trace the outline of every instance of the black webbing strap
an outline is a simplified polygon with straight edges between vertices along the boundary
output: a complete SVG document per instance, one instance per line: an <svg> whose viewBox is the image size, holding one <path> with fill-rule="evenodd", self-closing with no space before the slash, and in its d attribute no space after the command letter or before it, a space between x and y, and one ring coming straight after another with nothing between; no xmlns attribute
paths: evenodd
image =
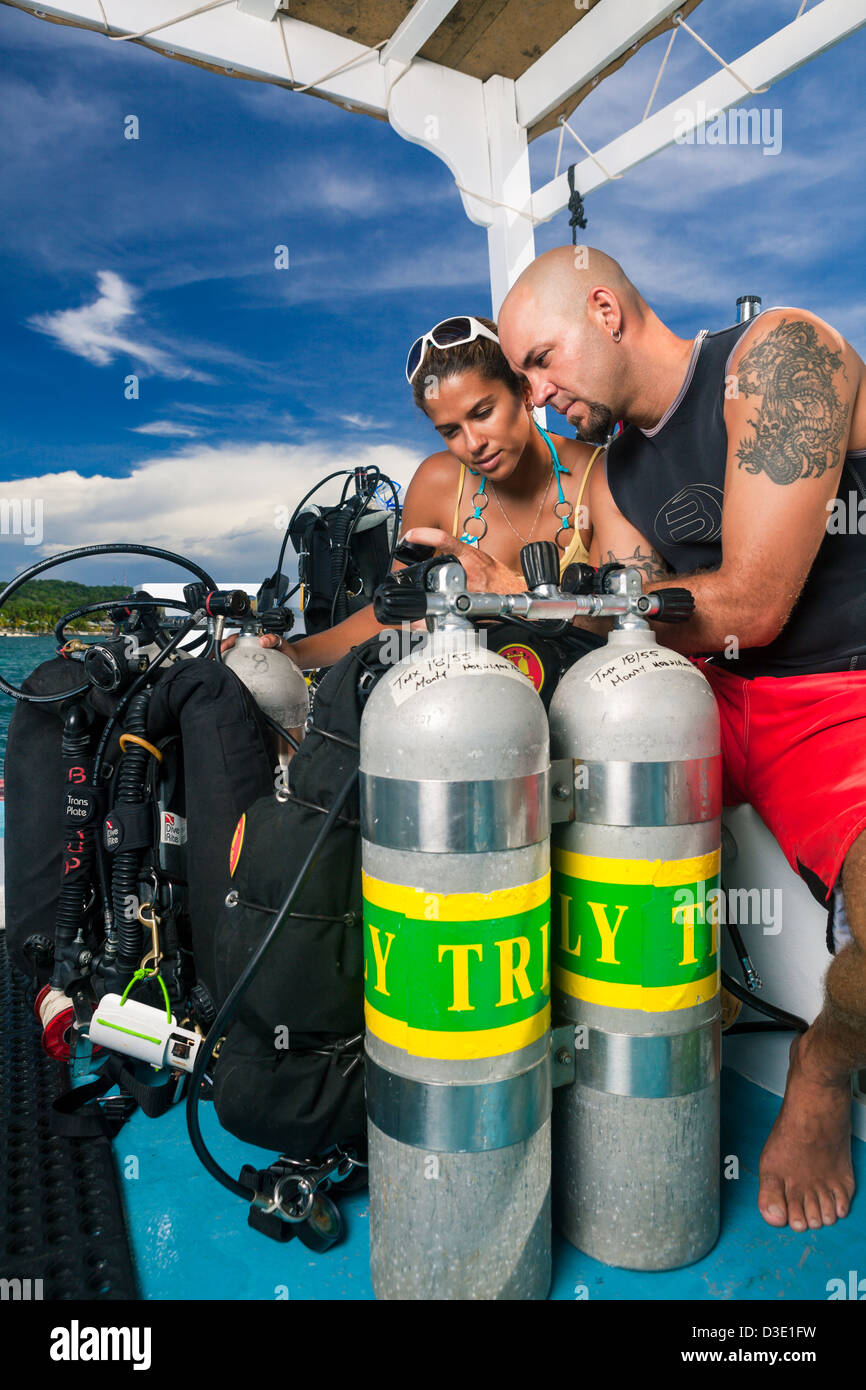
<svg viewBox="0 0 866 1390"><path fill-rule="evenodd" d="M104 1064L100 1076L86 1085L69 1090L56 1099L52 1108L52 1131L60 1136L81 1138L102 1135L113 1138L138 1106L150 1118L157 1118L166 1113L179 1097L177 1086L172 1082L153 1085L139 1080L119 1057L109 1057ZM120 1088L121 1096L109 1098L100 1104L101 1099L115 1084Z"/></svg>

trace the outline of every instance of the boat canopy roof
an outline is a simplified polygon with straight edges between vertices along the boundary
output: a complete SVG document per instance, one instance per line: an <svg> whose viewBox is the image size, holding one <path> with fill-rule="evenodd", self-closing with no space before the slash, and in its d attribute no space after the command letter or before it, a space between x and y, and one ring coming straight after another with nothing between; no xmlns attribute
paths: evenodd
<svg viewBox="0 0 866 1390"><path fill-rule="evenodd" d="M698 0L413 0L192 0L28 0L1 0L45 20L92 29L110 42L137 42L168 56L235 77L266 82L325 99L387 122L403 138L434 152L450 169L468 218L487 229L493 315L511 284L535 256L534 227L569 206L571 182L582 197L681 138L685 109L697 128L737 104L754 100L774 83L866 24L866 0L791 1L791 20L744 54L717 53L703 36ZM586 96L648 43L667 32L668 40L658 45L660 64L642 119L598 150L590 150L570 121ZM653 109L664 66L681 29L719 64L713 75L666 105ZM558 126L560 135L553 177L533 191L527 144Z"/></svg>

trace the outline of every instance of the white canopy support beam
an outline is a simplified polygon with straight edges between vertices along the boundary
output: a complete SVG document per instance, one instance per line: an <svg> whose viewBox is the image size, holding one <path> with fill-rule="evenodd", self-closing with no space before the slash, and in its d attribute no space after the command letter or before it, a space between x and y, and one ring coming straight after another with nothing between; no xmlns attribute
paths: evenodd
<svg viewBox="0 0 866 1390"><path fill-rule="evenodd" d="M691 126L703 125L730 107L753 100L730 72L721 71L596 152L597 159L609 173L605 174L594 159L585 158L575 167L575 184L583 196L606 183L609 176L624 173L671 144L684 130L686 112L691 113ZM729 64L753 88L768 87L866 24L866 0L822 0L817 6ZM538 190L532 198L532 212L536 221L547 221L567 206L569 195L567 177L564 173Z"/></svg>
<svg viewBox="0 0 866 1390"><path fill-rule="evenodd" d="M456 5L458 0L417 0L382 51L383 61L410 62Z"/></svg>
<svg viewBox="0 0 866 1390"><path fill-rule="evenodd" d="M490 156L491 200L503 205L492 207L489 212L488 242L493 318L497 316L500 305L510 287L535 256L534 229L529 213L531 204L531 183L526 129L516 119L515 82L495 75L484 83L484 104Z"/></svg>
<svg viewBox="0 0 866 1390"><path fill-rule="evenodd" d="M521 123L529 129L574 92L578 91L653 29L677 11L683 0L601 0L516 80L517 113Z"/></svg>
<svg viewBox="0 0 866 1390"><path fill-rule="evenodd" d="M314 84L317 91L353 109L386 118L388 79L377 50L280 13L275 23L265 23L239 10L233 0L225 4L151 33L145 39L133 40L166 56L188 59L226 73L289 86ZM167 23L196 6L184 0L101 0L112 34L134 34ZM18 0L4 1L41 18L53 17L105 35L105 25L98 0L75 0L62 4L22 3ZM280 25L290 54L294 84L288 70Z"/></svg>

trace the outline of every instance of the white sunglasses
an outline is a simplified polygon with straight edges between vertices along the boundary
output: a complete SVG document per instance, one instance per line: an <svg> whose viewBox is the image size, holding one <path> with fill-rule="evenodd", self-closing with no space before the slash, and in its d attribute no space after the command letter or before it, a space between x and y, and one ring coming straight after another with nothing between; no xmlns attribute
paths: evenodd
<svg viewBox="0 0 866 1390"><path fill-rule="evenodd" d="M476 319L469 316L461 316L442 321L427 333L415 340L408 354L406 364L406 377L410 386L422 363L430 343L441 350L469 343L481 335L498 344L499 340L496 334Z"/></svg>

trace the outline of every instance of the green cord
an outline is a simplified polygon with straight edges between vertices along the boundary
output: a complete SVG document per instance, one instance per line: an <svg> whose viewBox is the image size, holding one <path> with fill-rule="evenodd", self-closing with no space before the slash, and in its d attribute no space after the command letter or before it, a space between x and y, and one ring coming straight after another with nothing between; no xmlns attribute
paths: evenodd
<svg viewBox="0 0 866 1390"><path fill-rule="evenodd" d="M172 1025L172 1019L169 996L166 986L157 969L151 972L139 968L134 974L123 993L120 1003L123 1007L134 984L143 979L156 978L162 990L165 1001L168 1025Z"/></svg>

